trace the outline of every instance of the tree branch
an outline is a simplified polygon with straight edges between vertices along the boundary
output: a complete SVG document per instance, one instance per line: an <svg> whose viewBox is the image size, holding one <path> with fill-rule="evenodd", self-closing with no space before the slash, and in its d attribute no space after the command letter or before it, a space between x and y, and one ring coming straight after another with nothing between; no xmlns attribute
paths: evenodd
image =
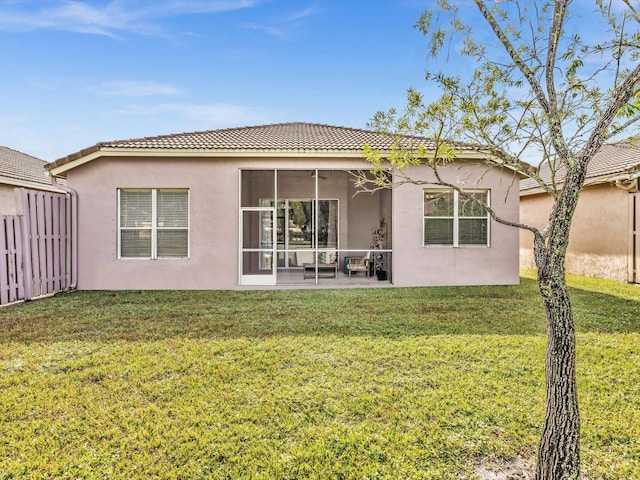
<svg viewBox="0 0 640 480"><path fill-rule="evenodd" d="M493 220L504 225L530 231L535 236L543 237L543 235L537 228L530 225L511 221L500 217L487 203L480 200L471 195L458 185L444 181L440 176L438 167L430 163L428 165L434 173L436 181L417 180L413 178L403 170L399 169L390 168L389 171L392 175L392 179L382 186L374 179L369 179L365 172L361 170L352 174L356 177L356 185L358 188L356 195L361 192L372 193L385 189L392 189L408 184L420 186L431 185L436 185L450 188L457 191L460 195L485 209ZM401 177L400 181L396 180L396 177Z"/></svg>
<svg viewBox="0 0 640 480"><path fill-rule="evenodd" d="M638 22L640 23L640 14L634 7L629 0L622 0L627 6L628 7L630 11L629 15Z"/></svg>
<svg viewBox="0 0 640 480"><path fill-rule="evenodd" d="M545 71L547 94L549 98L548 113L551 141L555 149L563 159L569 159L569 152L563 137L561 123L559 116L554 75L555 71L557 51L563 28L564 22L566 18L568 0L555 0L552 25L549 31L549 35L546 66Z"/></svg>
<svg viewBox="0 0 640 480"><path fill-rule="evenodd" d="M526 64L518 52L505 33L498 24L496 20L486 7L482 0L474 0L477 6L485 19L489 24L498 38L505 48L507 52L516 65L523 74L529 83L540 105L543 109L546 115L550 117L552 113L548 101L540 84L534 73Z"/></svg>
<svg viewBox="0 0 640 480"><path fill-rule="evenodd" d="M637 65L634 69L612 93L611 100L593 130L580 156L583 162L588 162L600 148L607 137L606 131L622 107L637 93L640 86L640 65Z"/></svg>

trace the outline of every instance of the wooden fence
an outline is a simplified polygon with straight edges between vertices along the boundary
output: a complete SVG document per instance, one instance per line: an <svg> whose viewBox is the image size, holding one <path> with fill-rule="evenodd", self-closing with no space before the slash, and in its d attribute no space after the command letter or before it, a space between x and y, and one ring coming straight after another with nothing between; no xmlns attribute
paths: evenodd
<svg viewBox="0 0 640 480"><path fill-rule="evenodd" d="M72 283L71 200L69 195L21 189L22 215L0 215L0 305L23 300L29 300L70 288Z"/></svg>

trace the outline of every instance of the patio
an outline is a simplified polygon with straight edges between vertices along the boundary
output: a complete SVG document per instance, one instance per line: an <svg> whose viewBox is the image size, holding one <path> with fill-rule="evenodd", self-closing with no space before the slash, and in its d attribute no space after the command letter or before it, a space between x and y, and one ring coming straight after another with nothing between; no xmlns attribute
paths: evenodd
<svg viewBox="0 0 640 480"><path fill-rule="evenodd" d="M391 280L390 260L391 256L390 240L386 234L391 228L391 192L384 190L370 194L359 194L355 182L357 172L350 170L291 170L276 169L272 170L242 170L241 175L241 242L240 250L242 259L240 285L312 286L340 286L389 284ZM348 257L365 256L368 251L371 256L370 278L361 270L350 278L345 267ZM383 281L378 280L375 272L383 272Z"/></svg>
<svg viewBox="0 0 640 480"><path fill-rule="evenodd" d="M390 280L378 280L376 276L371 276L367 277L362 273L357 274L350 277L339 268L336 277L327 277L319 276L316 281L316 277L304 279L301 269L279 269L277 273L277 282L276 286L297 287L305 288L318 286L323 288L346 287L380 287L391 286Z"/></svg>

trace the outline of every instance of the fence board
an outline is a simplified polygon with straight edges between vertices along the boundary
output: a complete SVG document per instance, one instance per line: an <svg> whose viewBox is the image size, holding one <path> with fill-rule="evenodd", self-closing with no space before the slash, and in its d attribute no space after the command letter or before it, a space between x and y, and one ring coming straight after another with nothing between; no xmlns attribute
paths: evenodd
<svg viewBox="0 0 640 480"><path fill-rule="evenodd" d="M69 288L73 281L72 275L71 234L71 199L68 195L21 189L23 211L23 215L6 216L0 215L0 305L20 300L26 300Z"/></svg>
<svg viewBox="0 0 640 480"><path fill-rule="evenodd" d="M14 234L16 253L15 259L17 267L17 273L16 277L17 287L17 296L16 301L25 298L25 294L24 255L23 250L24 250L22 229L23 225L19 216L15 216L14 221L14 228L15 236Z"/></svg>
<svg viewBox="0 0 640 480"><path fill-rule="evenodd" d="M16 233L19 235L20 231L16 232L16 221L15 217L12 217L9 222L6 223L6 242L8 257L8 281L9 293L8 298L9 302L13 302L18 299L17 284L17 271L20 266L20 261L17 261L16 256Z"/></svg>
<svg viewBox="0 0 640 480"><path fill-rule="evenodd" d="M45 262L46 280L43 286L44 290L44 294L54 293L54 273L53 262L54 264L53 249L54 238L53 235L53 221L52 194L43 194L43 202L45 207L44 226Z"/></svg>
<svg viewBox="0 0 640 480"><path fill-rule="evenodd" d="M7 216L2 215L0 218L0 305L13 302L22 298L24 294L24 289L20 282L23 280L22 270L20 217L15 215Z"/></svg>
<svg viewBox="0 0 640 480"><path fill-rule="evenodd" d="M40 264L41 266L38 231L38 226L39 222L37 212L37 197L33 194L36 192L26 192L29 210L24 215L28 215L29 223L29 244L32 270L26 273L31 277L27 279L31 285L32 297L26 298L29 299L40 295L41 289L40 281L41 277Z"/></svg>
<svg viewBox="0 0 640 480"><path fill-rule="evenodd" d="M40 296L46 294L47 270L46 239L46 231L45 227L46 223L46 216L44 196L36 194L35 198L37 222L36 238L39 260L39 268L40 274L37 280L37 291L36 295Z"/></svg>
<svg viewBox="0 0 640 480"><path fill-rule="evenodd" d="M53 255L52 260L53 277L52 290L57 291L61 290L60 252L60 244L62 240L60 235L59 224L60 213L59 212L60 205L59 198L55 196L51 198L52 204L52 219Z"/></svg>
<svg viewBox="0 0 640 480"><path fill-rule="evenodd" d="M6 233L8 229L8 217L3 215L0 218L0 227L2 230L0 234L0 304L5 304L9 302L9 257L6 238L7 237Z"/></svg>
<svg viewBox="0 0 640 480"><path fill-rule="evenodd" d="M22 196L22 210L23 214L21 219L22 233L21 241L23 252L24 280L23 278L24 292L24 299L31 299L33 296L32 267L31 245L30 236L30 217L27 213L30 211L29 202L29 198L25 189L21 190Z"/></svg>

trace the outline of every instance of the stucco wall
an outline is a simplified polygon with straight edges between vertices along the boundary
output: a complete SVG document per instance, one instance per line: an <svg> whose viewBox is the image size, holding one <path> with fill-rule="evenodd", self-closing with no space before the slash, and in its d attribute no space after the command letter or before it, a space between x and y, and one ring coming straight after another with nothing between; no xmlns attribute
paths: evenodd
<svg viewBox="0 0 640 480"><path fill-rule="evenodd" d="M233 288L236 276L228 273L237 271L238 220L238 169L230 162L221 161L216 163L185 159L177 162L154 159L99 159L68 172L68 184L78 192L78 289L214 289ZM190 259L117 259L117 188L190 188Z"/></svg>
<svg viewBox="0 0 640 480"><path fill-rule="evenodd" d="M566 260L566 269L568 273L610 279L624 282L628 280L629 242L629 198L630 194L609 184L586 187L580 197L572 224ZM552 204L549 195L540 194L521 197L521 216L522 222L541 228L545 226ZM522 230L520 237L520 253L522 266L534 268L533 253L533 242L531 233Z"/></svg>
<svg viewBox="0 0 640 480"><path fill-rule="evenodd" d="M87 290L96 289L232 289L238 286L238 254L239 216L238 212L239 170L273 168L285 170L308 168L344 169L367 167L366 162L357 160L316 160L311 167L308 162L285 159L280 160L194 159L167 160L163 159L102 158L68 171L68 184L78 192L79 236L79 259L78 288ZM117 259L117 192L118 188L188 188L190 193L190 259ZM349 224L354 220L344 213L351 210L353 199L345 177L340 179L328 178L319 180L319 193L322 198L337 198L340 203L340 248L353 242L363 242L362 248L369 248L371 232L368 217L379 220L379 201L362 197L357 200L361 218L367 226L364 234L357 227ZM309 192L298 183L278 192L290 198L308 197ZM373 208L374 212L367 214L368 208Z"/></svg>
<svg viewBox="0 0 640 480"><path fill-rule="evenodd" d="M423 246L423 190L426 186L406 185L395 189L393 200L393 283L400 286L441 285L519 284L518 241L518 231L514 228L505 226L492 220L490 224L490 247L469 247ZM456 162L440 172L447 182L463 185L470 189L479 188L490 190L491 205L498 215L508 220L517 221L519 216L518 203L518 181L508 170L490 169L482 165L472 165ZM413 178L432 181L432 177L426 168L419 172L415 168L411 174Z"/></svg>
<svg viewBox="0 0 640 480"><path fill-rule="evenodd" d="M21 213L21 206L19 205L17 193L15 192L16 188L14 186L8 185L0 184L0 215L16 215Z"/></svg>
<svg viewBox="0 0 640 480"><path fill-rule="evenodd" d="M352 181L349 186L348 205L348 223L347 227L348 239L348 244L351 249L367 249L371 247L373 239L372 234L373 230L379 226L380 219L384 214L384 210L381 211L381 198L383 198L383 192L373 195L369 193L357 193Z"/></svg>
<svg viewBox="0 0 640 480"><path fill-rule="evenodd" d="M0 215L20 215L23 213L22 198L21 192L24 190L29 191L52 191L56 193L63 193L63 190L54 187L48 188L45 186L35 184L30 186L19 186L7 184L0 184Z"/></svg>
<svg viewBox="0 0 640 480"><path fill-rule="evenodd" d="M238 287L239 169L288 169L316 168L329 170L367 168L365 161L355 159L302 161L298 159L271 159L267 160L186 158L177 160L150 158L102 158L68 171L68 184L78 192L78 252L79 256L78 289L233 289ZM318 181L321 198L338 198L340 202L340 248L368 248L372 242L371 233L384 215L388 226L387 248L394 248L392 279L396 285L439 285L518 284L518 242L516 230L491 222L491 247L452 248L423 246L423 196L421 187L404 186L393 192L393 202L389 191L376 196L361 194L354 197L349 179L329 176ZM117 192L118 188L188 188L190 193L190 259L117 259ZM470 187L491 188L492 205L500 215L513 220L518 219L518 192L512 174L498 169L487 171L486 167L462 167L454 165L449 168L449 179L457 182L463 170L473 178L466 180ZM289 197L308 196L308 192L294 185L278 194Z"/></svg>

